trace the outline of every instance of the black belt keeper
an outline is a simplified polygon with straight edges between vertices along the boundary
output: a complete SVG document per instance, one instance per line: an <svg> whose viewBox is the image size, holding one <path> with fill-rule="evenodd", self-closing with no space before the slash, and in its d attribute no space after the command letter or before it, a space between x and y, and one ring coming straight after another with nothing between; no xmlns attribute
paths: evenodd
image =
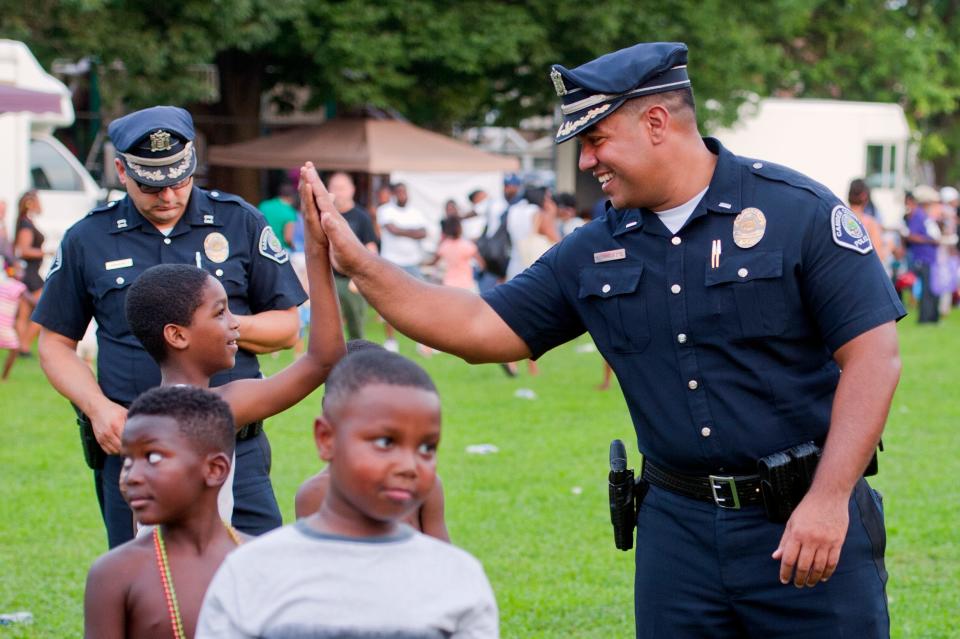
<svg viewBox="0 0 960 639"><path fill-rule="evenodd" d="M262 420L245 425L237 432L236 439L239 441L245 441L257 437L263 430L263 421Z"/></svg>
<svg viewBox="0 0 960 639"><path fill-rule="evenodd" d="M763 499L759 475L718 475L698 476L682 475L662 468L644 459L641 477L650 484L680 495L701 501L710 502L721 508L730 509L738 509L744 506L763 504Z"/></svg>

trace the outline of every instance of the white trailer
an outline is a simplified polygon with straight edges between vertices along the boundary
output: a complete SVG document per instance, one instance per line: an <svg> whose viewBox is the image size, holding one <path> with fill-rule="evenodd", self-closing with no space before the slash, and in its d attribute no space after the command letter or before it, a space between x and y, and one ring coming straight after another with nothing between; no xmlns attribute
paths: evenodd
<svg viewBox="0 0 960 639"><path fill-rule="evenodd" d="M43 213L36 221L38 227L46 236L45 250L55 249L67 228L97 205L106 195L72 153L52 136L55 129L72 125L75 117L69 89L61 82L46 72L23 42L0 39L0 144L4 150L0 155L0 198L6 202L8 231L12 240L16 217L16 208L19 197L28 190L37 189Z"/></svg>
<svg viewBox="0 0 960 639"><path fill-rule="evenodd" d="M790 98L765 98L744 106L735 125L712 133L730 150L739 155L767 160L795 169L822 183L845 202L852 179L865 178L871 189L871 196L883 226L892 228L902 224L904 190L907 185L907 167L911 165L911 133L902 108L897 104Z"/></svg>

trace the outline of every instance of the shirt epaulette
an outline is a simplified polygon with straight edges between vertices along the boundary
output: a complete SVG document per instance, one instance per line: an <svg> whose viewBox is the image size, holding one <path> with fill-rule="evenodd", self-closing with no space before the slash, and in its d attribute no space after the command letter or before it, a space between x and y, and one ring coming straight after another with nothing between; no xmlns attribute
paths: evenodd
<svg viewBox="0 0 960 639"><path fill-rule="evenodd" d="M807 191L821 199L833 202L837 200L836 196L824 185L792 169L775 163L745 158L741 158L747 165L753 174L765 179L782 183Z"/></svg>
<svg viewBox="0 0 960 639"><path fill-rule="evenodd" d="M106 202L94 208L86 214L87 217L100 213L111 211L116 208L118 204L118 200L113 200L115 201Z"/></svg>

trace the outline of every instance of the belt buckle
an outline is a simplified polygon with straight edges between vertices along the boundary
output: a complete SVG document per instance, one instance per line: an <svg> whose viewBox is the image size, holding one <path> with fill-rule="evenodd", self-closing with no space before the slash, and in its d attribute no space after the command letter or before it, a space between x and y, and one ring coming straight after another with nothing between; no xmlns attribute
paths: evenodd
<svg viewBox="0 0 960 639"><path fill-rule="evenodd" d="M725 509L740 509L740 502L734 477L732 476L725 476L709 475L708 478L714 503L717 507ZM722 490L724 486L729 487L732 501L732 505L727 505L728 498L719 496L717 490Z"/></svg>

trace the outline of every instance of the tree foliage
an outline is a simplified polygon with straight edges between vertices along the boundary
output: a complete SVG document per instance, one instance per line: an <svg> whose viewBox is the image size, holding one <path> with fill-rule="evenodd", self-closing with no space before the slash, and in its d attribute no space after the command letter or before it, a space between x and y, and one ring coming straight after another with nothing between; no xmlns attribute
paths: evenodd
<svg viewBox="0 0 960 639"><path fill-rule="evenodd" d="M757 94L896 102L902 104L915 128L923 134L922 155L939 160L944 173L952 169L945 152L960 143L960 120L955 114L960 92L958 0L772 0L760 3L733 3L723 0L610 0L600 3L560 0L497 1L489 0L190 0L161 4L130 0L0 0L0 34L26 41L42 61L87 56L98 62L106 104L125 109L156 103L188 103L202 97L205 87L191 70L200 64L218 64L223 82L233 87L223 98L236 101L239 90L264 91L279 83L311 87L314 106L334 106L339 111L369 104L397 110L415 122L439 129L489 122L514 125L521 117L551 113L557 102L547 75L552 62L575 66L603 53L641 41L676 40L690 44L690 69L704 125L730 124L743 101ZM236 118L257 118L257 100L245 100L241 112L222 104L220 111Z"/></svg>

